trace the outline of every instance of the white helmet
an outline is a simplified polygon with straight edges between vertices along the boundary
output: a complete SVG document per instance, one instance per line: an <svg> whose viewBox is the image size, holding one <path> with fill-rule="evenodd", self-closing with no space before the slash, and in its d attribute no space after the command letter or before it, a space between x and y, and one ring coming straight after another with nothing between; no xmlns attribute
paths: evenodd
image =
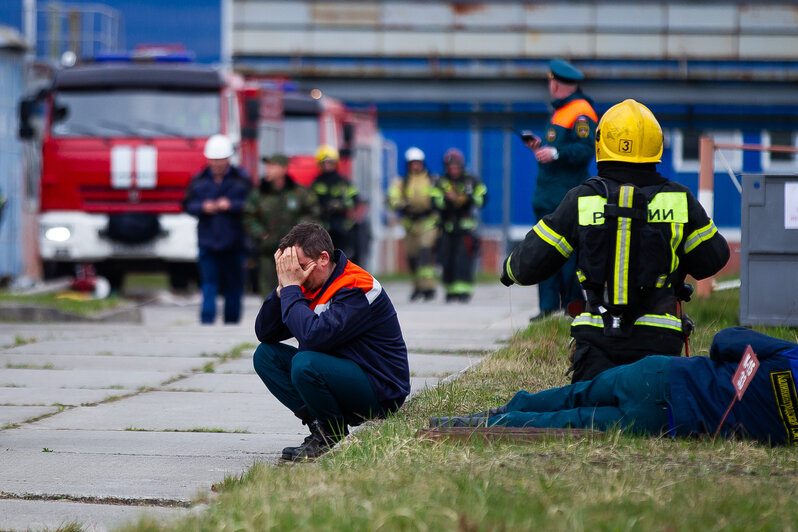
<svg viewBox="0 0 798 532"><path fill-rule="evenodd" d="M420 149L416 147L411 147L405 151L405 158L406 162L417 161L421 161L421 162L425 161L425 156L424 152Z"/></svg>
<svg viewBox="0 0 798 532"><path fill-rule="evenodd" d="M233 156L234 152L233 145L230 139L224 135L220 134L216 134L209 137L204 148L204 155L206 159L216 160L227 159Z"/></svg>

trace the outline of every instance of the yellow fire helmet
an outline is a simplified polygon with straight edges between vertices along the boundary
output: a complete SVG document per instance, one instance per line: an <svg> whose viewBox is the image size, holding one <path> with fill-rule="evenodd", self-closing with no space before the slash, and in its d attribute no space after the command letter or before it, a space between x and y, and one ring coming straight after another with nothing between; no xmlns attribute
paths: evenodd
<svg viewBox="0 0 798 532"><path fill-rule="evenodd" d="M645 106L632 99L628 99L615 105L605 112L598 124L596 132L596 162L607 161L618 161L636 163L660 163L663 150L663 136L661 127L651 111Z"/></svg>
<svg viewBox="0 0 798 532"><path fill-rule="evenodd" d="M326 161L330 161L339 162L339 154L338 150L333 147L329 145L321 145L316 152L316 161L320 164Z"/></svg>

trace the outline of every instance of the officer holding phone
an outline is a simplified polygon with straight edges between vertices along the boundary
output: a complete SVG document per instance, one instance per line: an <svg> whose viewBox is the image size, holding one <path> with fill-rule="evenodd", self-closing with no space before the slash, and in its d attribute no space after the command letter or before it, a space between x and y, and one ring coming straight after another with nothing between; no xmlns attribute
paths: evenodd
<svg viewBox="0 0 798 532"><path fill-rule="evenodd" d="M570 189L580 184L589 177L589 166L594 156L596 127L598 118L592 106L592 100L580 91L579 82L584 79L583 73L571 64L561 59L555 59L550 62L548 85L554 111L546 127L543 140L529 131L521 132L522 141L534 152L539 167L533 202L533 210L538 220L553 212ZM536 320L566 309L570 302L583 299L575 273L576 265L573 257L555 274L539 284L539 295L540 313L530 319Z"/></svg>

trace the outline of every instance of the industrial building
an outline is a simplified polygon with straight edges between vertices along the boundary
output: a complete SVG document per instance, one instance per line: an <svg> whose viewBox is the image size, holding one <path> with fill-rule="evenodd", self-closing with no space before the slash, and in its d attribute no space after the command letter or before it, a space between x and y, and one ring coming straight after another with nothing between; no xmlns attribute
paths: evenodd
<svg viewBox="0 0 798 532"><path fill-rule="evenodd" d="M471 170L484 179L490 193L483 215L485 233L501 243L520 238L535 222L530 205L536 178L535 158L513 131L525 129L541 132L549 112L545 79L549 58L563 56L585 72L584 92L594 99L599 114L622 99L633 97L651 107L665 129L665 151L660 171L698 191L698 137L708 133L721 143L798 146L798 5L781 1L719 1L692 2L575 0L567 3L543 0L476 2L369 0L340 2L301 0L203 0L195 3L176 0L104 0L119 19L116 42L107 46L130 49L143 42L180 42L201 61L222 63L248 75L288 77L304 89L318 89L351 105L376 109L384 142L382 184L404 170L400 155L411 145L425 150L432 171L442 171L441 156L450 146L462 149ZM734 180L747 173L797 173L798 159L795 154L722 150L715 155L714 219L730 239L739 240L740 194ZM39 31L39 57L70 47L67 36L54 43L56 32ZM39 0L39 27L47 23L49 4ZM78 9L80 2L59 2L62 9ZM153 26L163 32L153 36Z"/></svg>

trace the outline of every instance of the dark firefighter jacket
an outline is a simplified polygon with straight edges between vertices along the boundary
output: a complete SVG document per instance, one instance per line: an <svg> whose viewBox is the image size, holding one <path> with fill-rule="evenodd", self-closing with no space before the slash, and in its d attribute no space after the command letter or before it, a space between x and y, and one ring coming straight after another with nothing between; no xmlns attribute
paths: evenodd
<svg viewBox="0 0 798 532"><path fill-rule="evenodd" d="M320 173L309 189L317 196L321 211L321 218L330 232L346 232L352 229L355 222L349 216L357 204L358 198L358 188L337 171Z"/></svg>
<svg viewBox="0 0 798 532"><path fill-rule="evenodd" d="M445 232L466 231L472 231L476 229L478 222L476 210L483 207L486 199L487 189L478 177L466 173L456 179L445 175L439 179L437 186L439 191L435 198L435 205L439 209L441 217L441 226ZM454 199L450 199L446 195L454 192Z"/></svg>
<svg viewBox="0 0 798 532"><path fill-rule="evenodd" d="M601 310L588 305L585 311L574 319L570 332L577 342L586 342L610 352L619 363L629 363L649 354L680 355L683 343L681 319L676 316L676 292L687 274L701 280L716 273L726 264L730 254L728 245L700 204L685 186L663 178L652 165L637 165L621 163L599 163L599 176L604 178L611 196L617 197L622 184L630 184L646 195L648 224L646 238L630 239L628 247L618 246L613 253L596 245L601 243L601 230L615 242L618 222L608 219L609 227L604 226L603 210L606 200L589 181L571 190L553 213L540 220L504 261L502 280L505 284L536 284L552 275L576 251L578 274L585 288L584 270L600 256L607 257L606 275L622 281L606 283L612 293L603 294L612 309L634 317L625 324L624 337L607 337ZM656 285L639 291L638 272L658 269L662 275L656 276ZM630 308L624 297L634 300L636 308ZM660 242L662 249L652 249L651 242Z"/></svg>
<svg viewBox="0 0 798 532"><path fill-rule="evenodd" d="M568 191L589 177L589 166L595 155L595 134L598 118L592 107L592 101L579 90L566 98L552 101L555 110L546 126L544 144L556 148L558 152L558 158L548 163L539 164L535 191L533 201L533 209L538 217L553 212Z"/></svg>

